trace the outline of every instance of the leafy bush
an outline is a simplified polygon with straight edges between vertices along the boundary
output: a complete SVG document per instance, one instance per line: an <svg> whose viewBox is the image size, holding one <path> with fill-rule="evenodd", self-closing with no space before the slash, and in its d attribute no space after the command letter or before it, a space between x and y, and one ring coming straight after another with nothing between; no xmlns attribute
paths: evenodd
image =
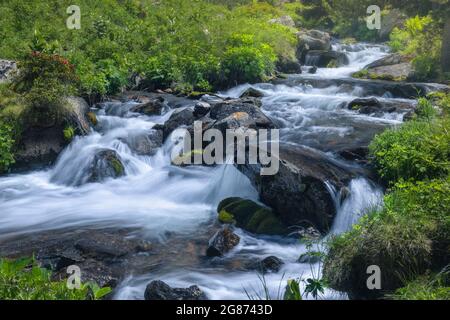
<svg viewBox="0 0 450 320"><path fill-rule="evenodd" d="M450 174L450 134L447 129L449 126L449 119L427 121L421 120L405 123L400 129L391 129L375 137L370 146L370 152L372 157L372 161L380 175L388 182L394 183L400 179L410 179L417 180L430 179L444 175Z"/></svg>
<svg viewBox="0 0 450 320"><path fill-rule="evenodd" d="M73 300L100 299L109 293L112 290L108 287L100 288L94 283L90 283L82 284L81 288L72 290L67 288L66 281L51 281L51 272L46 269L39 267L34 259L24 259L14 260L0 259L0 300Z"/></svg>
<svg viewBox="0 0 450 320"><path fill-rule="evenodd" d="M407 20L404 24L404 28L395 28L391 34L389 44L394 52L398 52L406 56L410 56L414 59L412 61L415 71L415 77L419 80L425 80L436 77L440 66L439 64L440 60L441 46L442 42L440 32L434 20L429 16L421 17L417 16Z"/></svg>
<svg viewBox="0 0 450 320"><path fill-rule="evenodd" d="M7 171L10 166L14 163L14 158L12 150L14 145L13 132L12 128L10 125L0 122L0 173Z"/></svg>

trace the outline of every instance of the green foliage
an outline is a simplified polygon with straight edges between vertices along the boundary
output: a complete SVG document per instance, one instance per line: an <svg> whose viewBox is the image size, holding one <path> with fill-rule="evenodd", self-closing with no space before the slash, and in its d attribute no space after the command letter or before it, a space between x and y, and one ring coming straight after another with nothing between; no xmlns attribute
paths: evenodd
<svg viewBox="0 0 450 320"><path fill-rule="evenodd" d="M293 279L289 279L287 282L283 299L286 300L294 300L298 301L299 300L303 300L300 289L300 281Z"/></svg>
<svg viewBox="0 0 450 320"><path fill-rule="evenodd" d="M0 121L0 173L6 172L9 168L14 162L13 148L14 144L13 133L13 128L9 125Z"/></svg>
<svg viewBox="0 0 450 320"><path fill-rule="evenodd" d="M416 180L429 179L450 173L450 134L447 129L449 126L449 119L436 119L428 121L419 119L419 120L406 123L400 128L386 131L375 138L370 146L370 152L372 156L372 161L380 175L388 182L394 183L400 179L411 179ZM421 113L426 112L430 112L428 104L422 102Z"/></svg>
<svg viewBox="0 0 450 320"><path fill-rule="evenodd" d="M95 283L87 283L82 285L80 289L68 289L65 281L51 281L51 272L46 269L39 267L34 259L24 259L14 260L0 259L0 300L83 300L88 299L90 291L92 299L100 299L111 291L109 287L99 288Z"/></svg>
<svg viewBox="0 0 450 320"><path fill-rule="evenodd" d="M412 62L415 70L415 77L419 80L426 80L437 77L437 72L439 68L442 41L439 27L431 16L421 17L417 16L407 20L404 25L404 28L395 28L391 34L389 44L393 51L401 53L402 55L409 56L413 58Z"/></svg>
<svg viewBox="0 0 450 320"><path fill-rule="evenodd" d="M449 272L448 267L441 272L437 274L431 275L426 275L407 283L404 287L397 289L394 294L388 295L387 298L397 300L450 300L450 285Z"/></svg>
<svg viewBox="0 0 450 320"><path fill-rule="evenodd" d="M68 30L65 24L66 9L71 3L67 0L31 1L17 0L0 4L0 13L3 18L0 22L0 54L1 58L20 59L27 55L30 45L36 51L48 54L58 53L70 61L75 67L75 72L80 81L81 93L91 98L118 92L125 86L132 87L136 84L129 79L142 79L139 85L144 88L152 89L170 87L185 92L193 90L204 91L241 81L260 80L273 72L274 54L277 58L295 56L296 37L290 28L267 22L273 18L286 14L282 5L247 1L234 1L225 3L218 1L169 0L165 1L128 1L106 0L93 5L92 1L82 0L78 2L82 15L80 30ZM230 44L234 35L252 35L253 44L234 46ZM40 31L36 35L30 32L30 20L34 28ZM238 68L246 66L245 72L238 72ZM250 66L244 65L248 61Z"/></svg>
<svg viewBox="0 0 450 320"><path fill-rule="evenodd" d="M67 126L63 131L63 133L65 140L69 142L72 141L75 136L75 129L71 126Z"/></svg>
<svg viewBox="0 0 450 320"><path fill-rule="evenodd" d="M223 210L219 212L219 220L221 223L230 224L235 223L234 216L226 211L227 210Z"/></svg>

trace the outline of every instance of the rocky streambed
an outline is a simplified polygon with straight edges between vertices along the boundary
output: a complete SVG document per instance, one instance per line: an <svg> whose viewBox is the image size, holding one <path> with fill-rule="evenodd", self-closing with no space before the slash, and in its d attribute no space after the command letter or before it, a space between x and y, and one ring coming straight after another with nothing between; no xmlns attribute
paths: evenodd
<svg viewBox="0 0 450 320"><path fill-rule="evenodd" d="M115 288L112 299L247 299L249 293L261 294L263 290L258 272L264 271L268 290L273 298L279 297L279 289L287 278L307 277L320 271L320 264L305 257L306 247L297 240L307 234L320 238L348 230L369 208L380 204L382 192L367 163L368 145L375 135L408 119L415 110L417 93L449 89L440 85L352 79L351 74L387 55L386 48L380 45L357 44L352 46L315 42L316 51L311 52L311 35L305 35L309 51L297 53L304 64L313 64L296 70L303 73L280 78L270 83L239 86L228 91L195 99L174 96L168 93L128 92L110 101L94 105L90 115L93 128L70 143L49 168L0 177L0 256L15 257L34 254L41 264L54 270L54 277L65 278L67 265L79 265L83 280L93 280ZM179 166L172 162L171 153L178 143L172 134L179 126L191 129L195 120L201 120L206 128L280 128L280 172L274 176L260 177L257 165ZM327 290L324 298L346 298L345 294ZM235 227L226 226L233 220Z"/></svg>

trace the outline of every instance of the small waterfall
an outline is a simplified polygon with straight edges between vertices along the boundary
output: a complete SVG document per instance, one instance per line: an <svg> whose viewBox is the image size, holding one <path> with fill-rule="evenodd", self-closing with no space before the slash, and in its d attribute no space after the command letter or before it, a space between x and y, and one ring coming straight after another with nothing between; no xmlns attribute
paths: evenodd
<svg viewBox="0 0 450 320"><path fill-rule="evenodd" d="M334 196L337 212L333 225L331 229L331 234L340 234L350 230L354 224L358 222L361 217L373 210L375 210L382 205L383 195L382 189L376 186L368 180L364 178L358 178L351 181L348 188L342 189L338 192L332 189L330 190Z"/></svg>

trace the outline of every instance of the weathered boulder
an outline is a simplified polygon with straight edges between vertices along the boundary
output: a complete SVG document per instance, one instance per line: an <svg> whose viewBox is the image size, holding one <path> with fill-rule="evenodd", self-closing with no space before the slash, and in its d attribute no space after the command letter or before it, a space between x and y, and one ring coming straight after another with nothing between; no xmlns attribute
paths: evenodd
<svg viewBox="0 0 450 320"><path fill-rule="evenodd" d="M51 119L46 123L31 121L25 121L20 139L17 143L19 146L15 155L16 161L14 168L19 169L26 168L26 169L50 165L54 162L63 149L70 143L64 136L63 130L69 126L74 129L75 134L82 135L88 134L90 130L90 122L86 116L89 111L89 107L84 99L76 97L70 97L66 100L66 104L64 107L60 119Z"/></svg>
<svg viewBox="0 0 450 320"><path fill-rule="evenodd" d="M407 113L415 109L415 105L410 103L398 101L394 101L380 100L374 97L369 98L358 98L352 101L347 105L348 109L357 111L362 114L373 115L379 116L385 113Z"/></svg>
<svg viewBox="0 0 450 320"><path fill-rule="evenodd" d="M241 100L237 99L235 100L227 100L216 104L212 106L210 113L210 118L214 120L221 120L226 118L236 113L246 113L254 121L258 128L267 128L267 129L275 127L274 123L253 103L249 103L249 101Z"/></svg>
<svg viewBox="0 0 450 320"><path fill-rule="evenodd" d="M315 264L322 261L321 253L305 253L301 255L300 256L297 261L298 263L307 264Z"/></svg>
<svg viewBox="0 0 450 320"><path fill-rule="evenodd" d="M209 257L213 257L222 256L238 245L240 241L240 237L234 233L230 226L225 226L220 230L210 239L206 254Z"/></svg>
<svg viewBox="0 0 450 320"><path fill-rule="evenodd" d="M151 130L150 132L143 134L133 135L129 135L124 141L132 151L139 155L145 155L150 156L156 154L157 150L162 146L163 142L163 130Z"/></svg>
<svg viewBox="0 0 450 320"><path fill-rule="evenodd" d="M13 77L17 70L17 65L15 61L6 60L0 59L0 83L7 82L11 81L12 75Z"/></svg>
<svg viewBox="0 0 450 320"><path fill-rule="evenodd" d="M180 127L186 126L190 126L195 122L194 109L192 108L186 108L182 109L178 109L173 112L168 121L165 122L163 129L163 133L164 139L167 139L174 130Z"/></svg>
<svg viewBox="0 0 450 320"><path fill-rule="evenodd" d="M342 52L333 51L315 50L311 50L306 54L305 61L306 65L318 67L322 68L331 67L337 67L349 64L349 60L346 54Z"/></svg>
<svg viewBox="0 0 450 320"><path fill-rule="evenodd" d="M142 113L149 116L160 115L165 107L164 101L163 97L159 96L158 98L152 99L147 98L145 103L140 104L131 108L130 111L133 112Z"/></svg>
<svg viewBox="0 0 450 320"><path fill-rule="evenodd" d="M211 106L209 103L201 101L199 101L194 107L194 112L193 112L195 119L200 118L208 114L211 108Z"/></svg>
<svg viewBox="0 0 450 320"><path fill-rule="evenodd" d="M115 150L105 149L100 149L93 158L92 162L89 167L87 177L87 182L100 182L108 178L117 178L123 176L125 173L125 168L119 155Z"/></svg>
<svg viewBox="0 0 450 320"><path fill-rule="evenodd" d="M240 95L240 98L246 98L251 97L256 98L260 98L264 97L264 93L252 87L251 87L246 90Z"/></svg>
<svg viewBox="0 0 450 320"><path fill-rule="evenodd" d="M405 81L414 78L414 70L409 58L402 56L399 54L391 54L376 61L368 65L361 71L354 74L354 77L366 79L373 79L393 81Z"/></svg>
<svg viewBox="0 0 450 320"><path fill-rule="evenodd" d="M292 58L286 57L282 57L277 61L276 66L276 70L279 72L289 74L301 74L302 70L300 62L298 61L296 57L290 57Z"/></svg>
<svg viewBox="0 0 450 320"><path fill-rule="evenodd" d="M254 269L259 271L263 273L272 272L277 272L280 270L284 263L282 260L275 256L270 256L260 260L253 262L250 263L246 266L250 269Z"/></svg>
<svg viewBox="0 0 450 320"><path fill-rule="evenodd" d="M144 295L145 300L207 300L206 295L201 291L199 287L194 285L188 288L173 288L164 282L159 280L156 280L149 283L146 288Z"/></svg>
<svg viewBox="0 0 450 320"><path fill-rule="evenodd" d="M303 30L297 33L298 43L296 55L298 59L303 64L305 60L306 53L311 50L322 50L326 51L331 50L331 38L328 33L317 30Z"/></svg>
<svg viewBox="0 0 450 320"><path fill-rule="evenodd" d="M272 159L279 162L279 171L276 175L260 176L260 165L247 164L243 165L237 165L238 169L248 177L258 191L262 202L273 208L275 214L286 226L312 225L321 232L327 232L332 224L336 211L334 200L329 187L331 185L338 190L345 186L354 177L359 174L343 164L331 159L321 152L310 148L285 144L281 144L278 159Z"/></svg>
<svg viewBox="0 0 450 320"><path fill-rule="evenodd" d="M279 235L287 234L287 229L280 221L280 220L273 212L270 208L265 207L250 200L239 198L229 198L224 200L219 204L217 209L219 213L220 220L224 221L226 216L226 220L235 222L236 226L252 233L258 234Z"/></svg>

